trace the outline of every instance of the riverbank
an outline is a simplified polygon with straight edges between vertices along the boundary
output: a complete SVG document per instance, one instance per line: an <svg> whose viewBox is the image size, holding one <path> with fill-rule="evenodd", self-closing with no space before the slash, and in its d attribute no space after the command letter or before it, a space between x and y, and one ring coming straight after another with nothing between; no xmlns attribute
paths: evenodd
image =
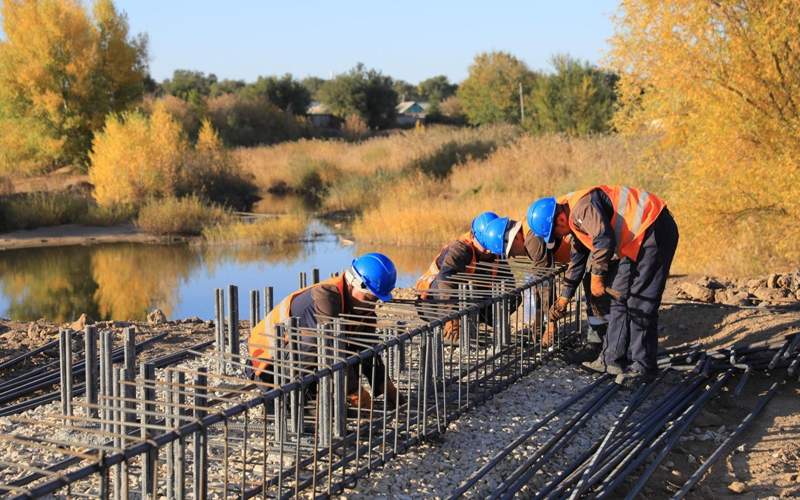
<svg viewBox="0 0 800 500"><path fill-rule="evenodd" d="M191 238L179 236L159 236L146 233L132 224L126 224L114 226L90 226L74 224L44 227L28 230L19 230L0 234L0 250L81 245L105 243L168 243L189 241Z"/></svg>

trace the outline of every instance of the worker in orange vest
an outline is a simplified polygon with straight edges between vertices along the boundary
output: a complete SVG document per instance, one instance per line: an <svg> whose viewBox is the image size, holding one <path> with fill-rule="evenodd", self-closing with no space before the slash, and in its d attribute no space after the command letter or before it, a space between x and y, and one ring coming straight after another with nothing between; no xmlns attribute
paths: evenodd
<svg viewBox="0 0 800 500"><path fill-rule="evenodd" d="M551 319L557 320L565 316L567 306L590 261L590 288L592 296L599 297L608 294L611 298L608 330L601 355L596 361L585 363L586 367L596 371L621 375L626 384L651 379L657 371L658 311L679 237L677 225L662 199L641 189L625 186L600 185L576 191L557 198L542 198L530 205L528 212L528 222L534 233L550 243L569 234L573 236L570 264L565 274L565 287L550 311ZM608 267L615 253L620 259L618 271L609 284Z"/></svg>
<svg viewBox="0 0 800 500"><path fill-rule="evenodd" d="M493 270L475 267L480 263L492 263L498 258L507 257L509 252L524 252L523 238L519 237L522 224L497 215L493 212L483 212L473 219L470 230L461 235L458 239L443 246L429 267L415 284L421 300L445 303L454 301L455 297L444 293L436 294L436 290L450 291L458 289L458 284L450 279L453 275L463 273L493 276ZM450 343L457 341L460 334L458 321L450 321L444 324L443 337ZM483 310L480 316L480 322L491 323L490 310ZM427 319L423 313L423 319Z"/></svg>
<svg viewBox="0 0 800 500"><path fill-rule="evenodd" d="M396 268L389 258L379 253L367 253L354 260L350 268L340 275L294 292L277 305L268 315L253 328L248 339L248 348L252 366L248 371L251 377L269 383L273 381L271 366L274 356L278 325L286 322L293 317L298 319L299 327L312 330L316 329L318 323L326 322L345 314L358 314L362 324L357 326L349 325L344 333L344 348L351 351L361 351L361 346L347 347L348 334L362 335L375 333L375 327L371 325L375 320L374 308L378 300L389 302L396 283ZM397 399L397 390L390 378L384 392L385 367L380 357L369 357L360 362L363 374L369 379L376 397L386 392L387 404L392 407ZM359 384L358 365L348 367L347 400L353 406L369 406L371 401L370 394ZM300 350L304 352L301 356L302 360L311 363L316 361L315 339L312 333L305 338L301 337Z"/></svg>

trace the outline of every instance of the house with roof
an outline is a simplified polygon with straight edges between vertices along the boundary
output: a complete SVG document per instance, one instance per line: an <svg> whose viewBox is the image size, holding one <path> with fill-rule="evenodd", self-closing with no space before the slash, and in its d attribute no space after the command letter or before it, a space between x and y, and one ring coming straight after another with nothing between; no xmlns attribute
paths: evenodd
<svg viewBox="0 0 800 500"><path fill-rule="evenodd" d="M312 101L306 112L307 117L313 126L320 128L339 128L341 121L341 119L331 113L328 107L324 104L317 101Z"/></svg>
<svg viewBox="0 0 800 500"><path fill-rule="evenodd" d="M425 102L415 101L403 101L396 106L396 122L398 126L408 126L413 125L420 121L424 122L427 115L427 111L429 104Z"/></svg>

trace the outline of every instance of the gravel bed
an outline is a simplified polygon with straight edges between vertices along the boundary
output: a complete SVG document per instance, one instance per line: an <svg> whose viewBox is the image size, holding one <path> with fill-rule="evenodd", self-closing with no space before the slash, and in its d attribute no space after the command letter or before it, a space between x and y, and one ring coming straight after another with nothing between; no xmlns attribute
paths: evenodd
<svg viewBox="0 0 800 500"><path fill-rule="evenodd" d="M438 498L446 496L471 474L487 463L493 455L513 440L534 423L576 392L594 380L593 376L575 367L556 360L541 367L489 401L449 424L440 441L422 444L396 458L360 482L354 489L345 491L339 498ZM602 437L617 417L630 396L629 391L619 391L549 464L533 479L534 483L544 483L550 475L586 450L596 440ZM547 440L572 413L558 417L516 450L465 495L471 497L485 497L511 471L525 458Z"/></svg>

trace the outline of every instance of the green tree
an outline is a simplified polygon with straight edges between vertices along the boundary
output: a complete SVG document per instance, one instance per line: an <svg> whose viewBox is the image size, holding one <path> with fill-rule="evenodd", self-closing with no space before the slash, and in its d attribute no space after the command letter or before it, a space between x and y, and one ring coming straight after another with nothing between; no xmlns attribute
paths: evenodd
<svg viewBox="0 0 800 500"><path fill-rule="evenodd" d="M530 89L538 76L529 70L526 64L507 52L478 53L469 69L469 76L459 87L457 93L462 107L470 123L477 125L502 122L519 123L520 119L519 94L520 83L526 89Z"/></svg>
<svg viewBox="0 0 800 500"><path fill-rule="evenodd" d="M609 132L616 102L615 87L618 77L615 73L605 72L588 63L577 60L566 55L557 55L552 58L551 62L555 70L553 74L540 77L530 93L529 104L529 112L524 125L530 130L537 132L553 132L580 135Z"/></svg>
<svg viewBox="0 0 800 500"><path fill-rule="evenodd" d="M393 79L374 69L366 69L364 65L360 63L346 73L338 75L333 79L326 82L320 90L320 99L337 116L344 118L354 114L359 116L367 123L370 128L385 128L394 124L397 100L397 94L393 87Z"/></svg>
<svg viewBox="0 0 800 500"><path fill-rule="evenodd" d="M253 83L245 87L242 91L247 97L256 98L262 98L267 100L282 110L299 115L305 113L311 101L311 95L308 89L300 82L294 79L291 74L287 73L281 77L272 76L260 77Z"/></svg>
<svg viewBox="0 0 800 500"><path fill-rule="evenodd" d="M212 84L210 90L209 97L215 97L226 94L239 92L246 87L246 82L242 80L225 79Z"/></svg>
<svg viewBox="0 0 800 500"><path fill-rule="evenodd" d="M327 80L314 76L310 76L301 80L301 84L307 89L313 100L318 100L318 94L319 90L325 82Z"/></svg>
<svg viewBox="0 0 800 500"><path fill-rule="evenodd" d="M420 96L417 91L417 87L403 80L394 80L393 87L398 96L398 102L406 101L419 100Z"/></svg>
<svg viewBox="0 0 800 500"><path fill-rule="evenodd" d="M142 36L134 37L130 35L126 16L116 10L111 0L96 0L91 15L79 0L50 0L28 1L3 0L1 14L5 39L0 41L0 160L0 170L15 172L38 170L71 162L85 163L94 132L101 128L108 113L122 112L141 99L146 72L147 40Z"/></svg>
<svg viewBox="0 0 800 500"><path fill-rule="evenodd" d="M451 83L446 75L438 75L422 81L418 84L417 89L420 98L432 104L437 104L455 94L458 88L458 85Z"/></svg>
<svg viewBox="0 0 800 500"><path fill-rule="evenodd" d="M162 82L161 87L167 93L194 104L198 104L204 99L211 95L212 90L218 82L216 75L212 73L207 75L203 72L190 70L178 69L173 72L173 77Z"/></svg>

